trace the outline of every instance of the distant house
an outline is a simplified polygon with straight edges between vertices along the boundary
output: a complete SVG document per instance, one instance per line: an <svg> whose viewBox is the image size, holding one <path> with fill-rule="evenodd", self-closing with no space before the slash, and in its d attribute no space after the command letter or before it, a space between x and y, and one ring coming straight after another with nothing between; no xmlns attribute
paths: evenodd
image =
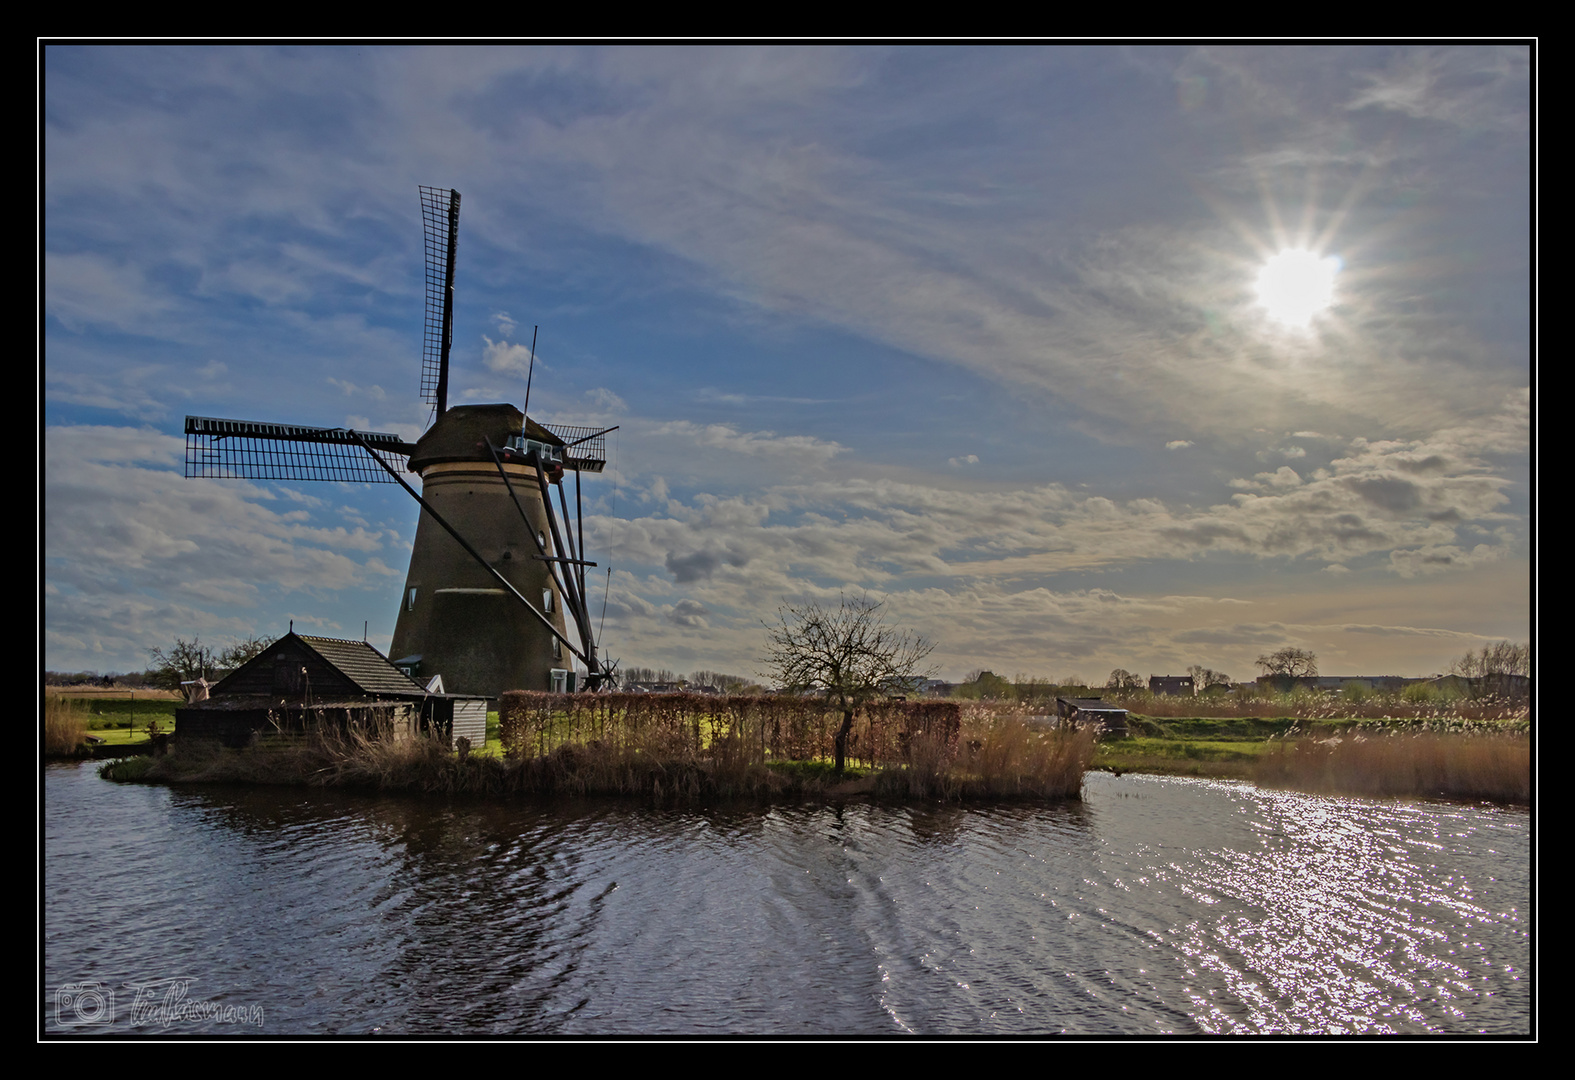
<svg viewBox="0 0 1575 1080"><path fill-rule="evenodd" d="M217 739L230 746L245 746L260 736L297 734L313 731L353 731L372 738L408 738L424 732L437 732L450 742L462 736L479 748L485 741L486 698L441 693L441 679L435 678L430 689L411 679L367 642L299 635L291 632L211 687L207 699L176 710L176 737Z"/></svg>
<svg viewBox="0 0 1575 1080"><path fill-rule="evenodd" d="M1108 704L1097 698L1075 698L1057 697L1057 716L1063 721L1075 723L1098 723L1105 733L1125 735L1128 731L1128 710Z"/></svg>
<svg viewBox="0 0 1575 1080"><path fill-rule="evenodd" d="M1194 696L1196 692L1193 676L1150 675L1148 688L1151 693L1173 695Z"/></svg>

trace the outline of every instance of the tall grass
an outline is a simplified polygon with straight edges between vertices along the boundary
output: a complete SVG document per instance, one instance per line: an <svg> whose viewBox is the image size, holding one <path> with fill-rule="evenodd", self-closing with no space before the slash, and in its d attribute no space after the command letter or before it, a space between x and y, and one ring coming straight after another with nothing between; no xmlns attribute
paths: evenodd
<svg viewBox="0 0 1575 1080"><path fill-rule="evenodd" d="M907 760L901 767L884 769L878 776L876 790L886 794L919 798L966 799L1023 797L1080 798L1084 776L1096 753L1098 733L1092 725L1051 727L1031 722L1021 709L1010 710L985 706L964 707L960 734L955 747L929 735L910 739Z"/></svg>
<svg viewBox="0 0 1575 1080"><path fill-rule="evenodd" d="M1125 693L1104 692L1104 698L1141 715L1162 718L1204 717L1211 718L1294 717L1305 720L1380 719L1445 723L1470 721L1504 723L1529 721L1531 708L1528 699L1489 695L1477 698L1452 695L1421 683L1397 692L1366 690L1358 695L1299 687L1284 693L1256 687L1240 687L1231 692L1191 696L1152 694L1145 690Z"/></svg>
<svg viewBox="0 0 1575 1080"><path fill-rule="evenodd" d="M88 727L88 719L73 700L45 694L43 706L42 725L43 754L47 756L71 756L77 754L86 742Z"/></svg>
<svg viewBox="0 0 1575 1080"><path fill-rule="evenodd" d="M1253 780L1260 785L1319 793L1384 797L1407 796L1489 800L1529 804L1531 789L1529 736L1520 734L1422 730L1414 732L1362 732L1341 736L1318 737L1311 735L1280 741L1258 759Z"/></svg>

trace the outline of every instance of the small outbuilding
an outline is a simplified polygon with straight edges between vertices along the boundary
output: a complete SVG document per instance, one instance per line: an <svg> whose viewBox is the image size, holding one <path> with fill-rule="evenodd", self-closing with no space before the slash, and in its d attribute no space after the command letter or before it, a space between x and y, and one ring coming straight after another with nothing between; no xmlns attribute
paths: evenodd
<svg viewBox="0 0 1575 1080"><path fill-rule="evenodd" d="M259 737L323 731L354 732L375 739L401 739L435 731L451 744L461 735L479 747L485 740L486 698L441 693L440 681L431 690L412 680L367 642L300 635L290 632L214 685L206 699L176 710L176 737L217 739L230 746L245 746Z"/></svg>
<svg viewBox="0 0 1575 1080"><path fill-rule="evenodd" d="M1128 710L1104 702L1097 698L1075 698L1057 697L1057 715L1061 721L1077 724L1091 723L1099 725L1104 734L1125 736L1128 732Z"/></svg>

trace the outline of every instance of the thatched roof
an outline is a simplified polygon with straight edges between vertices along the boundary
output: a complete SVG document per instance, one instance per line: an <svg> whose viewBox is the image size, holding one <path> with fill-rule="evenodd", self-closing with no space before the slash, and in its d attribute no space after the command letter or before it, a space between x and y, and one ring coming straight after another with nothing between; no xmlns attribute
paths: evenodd
<svg viewBox="0 0 1575 1080"><path fill-rule="evenodd" d="M525 419L523 413L510 403L454 406L448 409L418 441L409 461L409 469L418 472L432 464L455 461L472 461L493 462L487 444L500 447L519 434ZM527 433L529 438L551 445L562 445L563 440L532 420Z"/></svg>

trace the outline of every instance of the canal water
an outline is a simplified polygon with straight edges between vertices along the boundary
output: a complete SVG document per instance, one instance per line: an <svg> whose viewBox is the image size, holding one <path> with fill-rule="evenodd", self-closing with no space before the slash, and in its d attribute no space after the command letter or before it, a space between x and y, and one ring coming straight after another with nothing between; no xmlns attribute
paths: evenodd
<svg viewBox="0 0 1575 1080"><path fill-rule="evenodd" d="M1242 783L1090 774L1083 802L1051 805L795 805L677 810L589 800L560 805L440 801L259 788L178 789L105 783L89 764L44 768L42 1031L47 1034L320 1035L614 1034L952 1036L1455 1033L1522 1037L1531 1032L1531 814L1523 809L1335 798L1259 790Z"/></svg>

